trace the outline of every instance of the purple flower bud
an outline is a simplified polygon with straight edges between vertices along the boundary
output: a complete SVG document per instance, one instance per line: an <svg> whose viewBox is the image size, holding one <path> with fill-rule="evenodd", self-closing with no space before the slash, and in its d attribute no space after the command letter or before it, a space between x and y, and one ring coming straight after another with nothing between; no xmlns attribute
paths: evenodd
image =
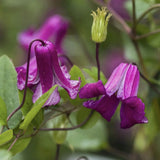
<svg viewBox="0 0 160 160"><path fill-rule="evenodd" d="M111 96L112 95L118 90L120 86L124 76L127 68L127 64L126 63L122 63L117 67L116 67L110 77L105 85L105 87L107 95Z"/></svg>
<svg viewBox="0 0 160 160"><path fill-rule="evenodd" d="M114 94L117 90L117 98L124 99L125 99L132 96L137 96L138 89L139 83L139 72L136 65L129 64L123 63L121 63L113 72L105 86L106 90L106 93L110 96Z"/></svg>

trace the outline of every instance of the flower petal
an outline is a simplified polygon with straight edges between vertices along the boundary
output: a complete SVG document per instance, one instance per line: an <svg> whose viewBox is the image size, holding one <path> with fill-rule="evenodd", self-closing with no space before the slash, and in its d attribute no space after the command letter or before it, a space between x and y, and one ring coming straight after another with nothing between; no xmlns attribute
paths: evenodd
<svg viewBox="0 0 160 160"><path fill-rule="evenodd" d="M60 96L58 91L58 87L57 87L50 96L49 98L46 102L43 107L46 106L57 105L55 104L59 103L60 99ZM41 97L43 93L42 92L42 88L41 83L39 83L36 88L36 91L35 89L32 99L34 104L40 97Z"/></svg>
<svg viewBox="0 0 160 160"><path fill-rule="evenodd" d="M131 97L126 99L123 101L122 102L121 111L120 109L121 124L121 128L128 128L136 124L141 123L148 123L148 121L146 117L145 116L145 111L144 113L145 106L143 102L139 98L135 96L136 97Z"/></svg>
<svg viewBox="0 0 160 160"><path fill-rule="evenodd" d="M44 46L40 43L37 45L36 45L35 49L35 53L37 62L38 71L41 85L42 85L42 93L44 93L49 90L52 86L53 82L53 74L51 60L51 56L50 52L48 48L47 42L44 42L47 44Z"/></svg>
<svg viewBox="0 0 160 160"><path fill-rule="evenodd" d="M96 97L100 95L104 95L106 92L103 84L101 80L97 81L99 82L93 83L89 83L85 85L85 86L80 89L79 96L81 98L91 98Z"/></svg>
<svg viewBox="0 0 160 160"><path fill-rule="evenodd" d="M103 95L101 99L96 101L92 100L84 102L83 104L85 107L93 109L100 113L107 121L110 121L113 115L114 114L117 107L119 103L119 100L115 97L117 96L113 95L110 97L107 95L104 96Z"/></svg>
<svg viewBox="0 0 160 160"><path fill-rule="evenodd" d="M22 47L23 48L27 50L28 50L29 45L32 40L34 40L34 32L36 32L32 29L27 29L29 30L26 30L18 35L18 40L20 44Z"/></svg>
<svg viewBox="0 0 160 160"><path fill-rule="evenodd" d="M36 58L34 57L30 60L29 69L28 82L27 86L30 87L31 87L39 82L39 79L37 73L37 67ZM25 85L26 74L27 68L27 63L25 63L25 64L19 67L16 67L17 75L17 83L18 89L23 90Z"/></svg>
<svg viewBox="0 0 160 160"><path fill-rule="evenodd" d="M28 49L30 42L34 40L35 39L49 40L52 37L56 44L56 46L58 50L58 52L60 52L62 51L61 47L62 41L67 31L68 27L68 21L67 21L62 17L58 15L54 15L54 16L48 18L42 26L36 31L35 31L31 29L25 31L19 34L18 39L19 42L22 47L26 50L28 50ZM35 46L37 44L36 42L32 45ZM34 50L33 49L31 53L34 54Z"/></svg>
<svg viewBox="0 0 160 160"><path fill-rule="evenodd" d="M140 77L139 72L136 65L129 64L129 65L126 70L126 72L124 76L119 89L117 94L117 98L125 99L129 97L136 96L137 96L139 84L139 79Z"/></svg>
<svg viewBox="0 0 160 160"><path fill-rule="evenodd" d="M79 91L80 84L81 82L79 77L79 80L71 80L67 78L69 77L68 75L66 79L66 74L64 74L59 64L58 59L57 53L55 47L52 43L47 41L48 46L51 56L52 63L53 67L53 72L55 75L55 80L57 84L58 84L65 89L66 89L72 99L75 99Z"/></svg>
<svg viewBox="0 0 160 160"><path fill-rule="evenodd" d="M120 86L121 82L122 81L126 71L126 69L128 65L129 64L123 63L119 64L121 65L117 65L119 66L115 68L112 74L105 85L105 87L107 95L111 96L112 95L117 91Z"/></svg>

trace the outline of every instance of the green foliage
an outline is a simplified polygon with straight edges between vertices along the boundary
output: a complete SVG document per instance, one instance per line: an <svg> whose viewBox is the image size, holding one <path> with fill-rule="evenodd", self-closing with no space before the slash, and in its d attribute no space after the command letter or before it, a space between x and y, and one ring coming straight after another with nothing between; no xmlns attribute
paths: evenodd
<svg viewBox="0 0 160 160"><path fill-rule="evenodd" d="M107 134L105 129L104 129L105 127L102 121L98 121L92 128L83 130L79 129L73 130L75 131L68 132L67 141L69 145L70 146L74 149L78 149L84 151L92 151L101 149L105 147L106 142L106 138Z"/></svg>
<svg viewBox="0 0 160 160"><path fill-rule="evenodd" d="M81 70L78 66L74 65L71 69L70 71L71 79L74 80L79 80L77 79L81 78L81 83L80 87L83 87L86 83L85 77L84 76ZM81 106L84 100L80 99L78 95L76 99L70 99L70 98L66 90L65 89L61 89L59 90L60 96L64 101L64 102L69 100L69 102L73 105L78 107Z"/></svg>
<svg viewBox="0 0 160 160"><path fill-rule="evenodd" d="M18 153L23 151L29 144L31 140L31 138L21 138L17 140L13 146L10 151L11 152L13 156ZM10 142L4 145L3 145L2 149L8 149L12 144L14 140Z"/></svg>
<svg viewBox="0 0 160 160"><path fill-rule="evenodd" d="M11 154L9 151L5 150L2 150L1 148L0 152L0 156L1 160L10 160L12 155Z"/></svg>
<svg viewBox="0 0 160 160"><path fill-rule="evenodd" d="M0 123L2 126L7 124L7 110L6 105L2 98L0 96Z"/></svg>
<svg viewBox="0 0 160 160"><path fill-rule="evenodd" d="M19 101L17 85L17 74L14 68L14 66L10 59L6 56L2 56L1 58L0 56L0 96L4 101L6 105L7 109L7 115L8 115L19 106ZM13 129L16 128L20 121L21 121L22 117L21 111L18 111L8 122L8 124L9 128Z"/></svg>
<svg viewBox="0 0 160 160"><path fill-rule="evenodd" d="M33 104L32 100L33 92L28 88L27 90L26 99L24 104L22 108L21 109L23 116L25 117L27 114L31 109L32 107L33 109ZM45 110L41 109L32 121L33 126L31 127L34 127L39 128L39 127L43 120L44 116L44 111ZM23 98L23 95L24 91L19 91L19 95L21 102Z"/></svg>
<svg viewBox="0 0 160 160"><path fill-rule="evenodd" d="M37 114L32 121L32 123L33 127L38 128L39 128L42 122L43 122L44 116L44 109L41 109Z"/></svg>
<svg viewBox="0 0 160 160"><path fill-rule="evenodd" d="M86 118L87 118L91 111L92 110L84 107L81 107L81 108L77 113L76 117L77 123L78 124L82 123L85 119ZM97 112L95 111L90 119L86 124L81 127L83 129L85 129L92 128L97 122L101 117L101 115Z"/></svg>
<svg viewBox="0 0 160 160"><path fill-rule="evenodd" d="M30 89L27 88L27 92L25 102L22 108L21 109L23 116L26 116L28 112L29 112L33 105L32 99L33 93ZM19 91L19 95L20 101L21 102L23 98L24 90L23 91Z"/></svg>
<svg viewBox="0 0 160 160"><path fill-rule="evenodd" d="M71 79L76 80L78 80L80 76L81 80L81 84L80 87L83 87L86 83L85 77L84 76L81 70L78 66L74 65L71 69L70 71Z"/></svg>
<svg viewBox="0 0 160 160"><path fill-rule="evenodd" d="M26 130L28 126L38 113L41 109L42 107L50 96L55 89L56 89L57 85L54 86L50 89L37 100L33 106L33 107L27 114L23 122L21 123L20 128L21 129Z"/></svg>
<svg viewBox="0 0 160 160"><path fill-rule="evenodd" d="M89 79L90 84L92 82L97 82L97 67L93 67L90 69L85 68L82 70L90 76L90 78L94 79L92 80ZM105 76L101 70L100 75L101 79L104 85L106 82L107 81Z"/></svg>
<svg viewBox="0 0 160 160"><path fill-rule="evenodd" d="M8 130L6 131L1 134L0 135L0 146L6 143L12 139L13 137L13 130Z"/></svg>

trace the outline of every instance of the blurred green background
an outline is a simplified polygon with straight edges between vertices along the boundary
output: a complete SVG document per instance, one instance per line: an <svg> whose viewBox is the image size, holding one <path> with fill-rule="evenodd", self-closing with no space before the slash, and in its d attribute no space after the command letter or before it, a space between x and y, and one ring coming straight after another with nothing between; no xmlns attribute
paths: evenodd
<svg viewBox="0 0 160 160"><path fill-rule="evenodd" d="M91 11L97 9L97 3L91 0L0 0L0 55L6 54L12 59L15 66L21 65L25 62L26 54L20 47L17 40L17 35L21 32L31 27L35 28L39 28L48 17L55 14L60 14L70 21L70 26L64 41L63 46L66 53L73 62L80 67L89 67L95 65L95 45L91 40L91 34L90 36L92 22ZM146 108L146 117L150 120L148 124L135 126L130 129L124 130L120 129L119 124L119 111L117 111L110 124L101 118L92 128L84 130L80 129L68 133L67 139L60 152L60 156L62 160L75 160L79 157L85 155L90 160L101 160L109 158L110 159L121 159L156 160L160 159L160 96L152 90L144 80L141 80L139 92L139 96L145 104ZM125 33L119 29L119 24L112 18L108 27L108 32L107 41L102 44L100 48L100 52L101 66L107 78L115 66L121 62L136 62L138 65L138 59L131 41ZM13 159L16 160L50 160L54 158L56 148L52 133L40 132L33 139L25 151L16 155ZM139 41L140 47L145 65L147 69L148 77L154 78L160 83L160 33ZM157 29L160 23L159 11L157 10L147 16L145 20L137 26L137 33L141 35L150 31ZM159 1L136 0L137 10L137 16L138 16L151 5ZM125 5L129 12L131 13L131 1L129 0ZM127 24L131 25L130 19Z"/></svg>

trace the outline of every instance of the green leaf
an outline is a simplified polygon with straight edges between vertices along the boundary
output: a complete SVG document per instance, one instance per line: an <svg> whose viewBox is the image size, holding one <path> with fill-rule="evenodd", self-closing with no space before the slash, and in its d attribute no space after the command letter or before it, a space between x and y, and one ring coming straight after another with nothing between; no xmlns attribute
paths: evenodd
<svg viewBox="0 0 160 160"><path fill-rule="evenodd" d="M71 69L70 71L71 79L76 80L78 80L80 76L81 80L81 84L80 87L83 87L86 83L85 78L81 70L78 66L74 65Z"/></svg>
<svg viewBox="0 0 160 160"><path fill-rule="evenodd" d="M12 156L10 152L6 150L2 150L1 148L0 152L0 156L1 160L10 160Z"/></svg>
<svg viewBox="0 0 160 160"><path fill-rule="evenodd" d="M7 124L7 110L6 105L2 98L0 96L0 123L2 126Z"/></svg>
<svg viewBox="0 0 160 160"><path fill-rule="evenodd" d="M11 61L7 56L4 56L0 57L0 96L4 101L6 105L7 109L7 115L8 115L19 106L19 99L17 85L17 74L15 70L14 66ZM13 129L17 127L22 118L22 116L21 111L19 111L14 114L14 115L8 122L8 124L9 128Z"/></svg>
<svg viewBox="0 0 160 160"><path fill-rule="evenodd" d="M39 128L42 122L43 122L44 116L44 109L41 109L32 121L33 126L37 128Z"/></svg>
<svg viewBox="0 0 160 160"><path fill-rule="evenodd" d="M23 151L29 144L31 140L31 138L21 138L17 140L13 146L10 151L12 154L12 155L16 155L15 154ZM3 146L3 149L8 149L12 144L14 140L13 141L8 143Z"/></svg>
<svg viewBox="0 0 160 160"><path fill-rule="evenodd" d="M70 132L68 132L67 141L67 142L71 148L76 149L78 149L84 151L93 151L107 147L106 146L106 141L107 135L105 126L102 121L98 121L92 128L83 130L81 129L77 129Z"/></svg>
<svg viewBox="0 0 160 160"><path fill-rule="evenodd" d="M13 155L15 155L15 154L23 151L29 144L31 140L31 138L24 138L22 139L18 139L16 143L14 145L11 150L10 150Z"/></svg>
<svg viewBox="0 0 160 160"><path fill-rule="evenodd" d="M33 93L29 88L27 88L27 92L25 102L22 108L21 109L23 116L26 116L28 112L29 112L33 105L32 99ZM23 95L24 91L19 91L19 96L21 102L23 98Z"/></svg>
<svg viewBox="0 0 160 160"><path fill-rule="evenodd" d="M1 134L0 135L0 145L2 145L6 143L12 139L13 137L13 130L8 130L6 131Z"/></svg>
<svg viewBox="0 0 160 160"><path fill-rule="evenodd" d="M27 114L24 120L20 126L20 129L26 130L28 126L38 113L41 109L42 107L48 99L54 90L56 89L57 85L54 86L50 89L37 100L33 106L33 107Z"/></svg>
<svg viewBox="0 0 160 160"><path fill-rule="evenodd" d="M96 82L98 80L97 77L97 67L93 67L90 69L84 68L83 71L89 75L93 80L92 82ZM105 76L101 70L100 74L100 78L102 81L104 85L106 82L107 81Z"/></svg>
<svg viewBox="0 0 160 160"><path fill-rule="evenodd" d="M76 120L77 118L77 124L80 124L81 123L87 118L91 111L92 110L84 107L80 107L82 108L77 112ZM97 123L97 122L100 118L101 117L99 113L98 112L94 112L92 116L88 122L80 128L84 129L91 128Z"/></svg>
<svg viewBox="0 0 160 160"><path fill-rule="evenodd" d="M33 93L30 89L27 89L26 99L24 104L22 108L21 109L22 113L24 116L24 118L31 109L32 107L33 109L33 103L32 99ZM33 126L31 127L34 127L39 128L39 127L42 122L44 117L43 112L44 114L44 110L40 110L33 120L32 121ZM23 92L25 91L19 91L19 95L21 102L23 98Z"/></svg>

